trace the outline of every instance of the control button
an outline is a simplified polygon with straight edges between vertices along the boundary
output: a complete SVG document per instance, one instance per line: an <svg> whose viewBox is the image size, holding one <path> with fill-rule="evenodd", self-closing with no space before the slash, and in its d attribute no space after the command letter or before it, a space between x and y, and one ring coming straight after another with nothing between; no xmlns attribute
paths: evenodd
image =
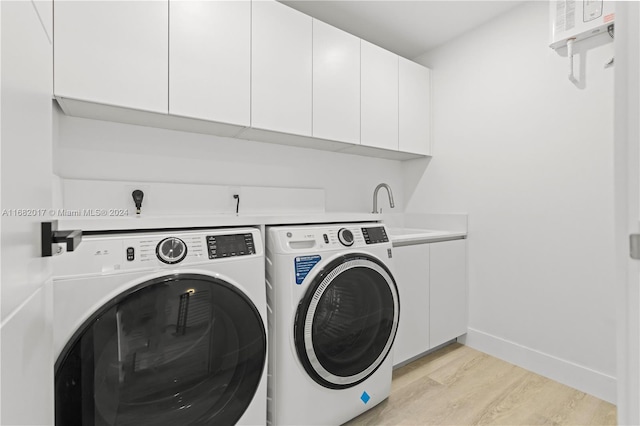
<svg viewBox="0 0 640 426"><path fill-rule="evenodd" d="M159 260L165 263L170 264L178 263L186 257L187 253L187 246L180 238L170 237L161 241L156 248L156 254Z"/></svg>
<svg viewBox="0 0 640 426"><path fill-rule="evenodd" d="M323 234L323 238L325 243L327 244L329 243L329 239L327 234Z"/></svg>
<svg viewBox="0 0 640 426"><path fill-rule="evenodd" d="M354 243L354 238L353 233L349 230L345 228L343 228L338 231L338 238L341 243L345 246L352 246Z"/></svg>
<svg viewBox="0 0 640 426"><path fill-rule="evenodd" d="M134 261L135 259L135 249L132 247L128 247L126 250L127 257L127 261Z"/></svg>

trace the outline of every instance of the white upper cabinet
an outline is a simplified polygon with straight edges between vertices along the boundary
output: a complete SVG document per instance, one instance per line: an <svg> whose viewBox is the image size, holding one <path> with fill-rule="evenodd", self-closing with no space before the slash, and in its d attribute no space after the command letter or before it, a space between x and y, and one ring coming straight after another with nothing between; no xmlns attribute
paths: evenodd
<svg viewBox="0 0 640 426"><path fill-rule="evenodd" d="M134 1L98 0L56 0L54 4L54 94L65 113L75 116L240 138L401 160L430 155L430 70L302 13L275 0L156 0Z"/></svg>
<svg viewBox="0 0 640 426"><path fill-rule="evenodd" d="M361 44L361 144L363 145L393 150L398 150L398 56L362 39Z"/></svg>
<svg viewBox="0 0 640 426"><path fill-rule="evenodd" d="M230 1L194 1L170 0L169 62L169 114L246 126L250 126L251 77L251 2L242 0Z"/></svg>
<svg viewBox="0 0 640 426"><path fill-rule="evenodd" d="M359 144L360 140L360 39L354 36L320 21L313 19L313 136L319 138Z"/></svg>
<svg viewBox="0 0 640 426"><path fill-rule="evenodd" d="M154 112L168 113L168 1L56 1L54 5L54 62L54 91L57 96Z"/></svg>
<svg viewBox="0 0 640 426"><path fill-rule="evenodd" d="M399 64L399 150L417 154L430 155L430 70L416 63L400 57Z"/></svg>
<svg viewBox="0 0 640 426"><path fill-rule="evenodd" d="M276 1L268 0L252 2L253 15L252 24L251 124L254 128L307 136L312 136L312 18Z"/></svg>

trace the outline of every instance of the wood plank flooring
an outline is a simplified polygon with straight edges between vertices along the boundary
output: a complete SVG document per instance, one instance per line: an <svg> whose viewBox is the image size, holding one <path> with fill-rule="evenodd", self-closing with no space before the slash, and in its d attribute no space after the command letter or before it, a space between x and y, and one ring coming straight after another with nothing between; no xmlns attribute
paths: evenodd
<svg viewBox="0 0 640 426"><path fill-rule="evenodd" d="M346 424L350 426L363 425L616 425L616 407L609 403L460 344L454 343L394 371L391 396L385 401Z"/></svg>

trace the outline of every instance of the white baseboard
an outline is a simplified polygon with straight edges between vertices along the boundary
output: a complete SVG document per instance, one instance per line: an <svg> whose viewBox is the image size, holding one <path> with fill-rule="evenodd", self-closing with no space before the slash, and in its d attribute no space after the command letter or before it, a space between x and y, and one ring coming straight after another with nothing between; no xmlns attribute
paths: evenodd
<svg viewBox="0 0 640 426"><path fill-rule="evenodd" d="M531 371L616 405L616 378L589 368L521 345L486 333L475 329L469 328L466 336L460 337L458 341L470 347Z"/></svg>

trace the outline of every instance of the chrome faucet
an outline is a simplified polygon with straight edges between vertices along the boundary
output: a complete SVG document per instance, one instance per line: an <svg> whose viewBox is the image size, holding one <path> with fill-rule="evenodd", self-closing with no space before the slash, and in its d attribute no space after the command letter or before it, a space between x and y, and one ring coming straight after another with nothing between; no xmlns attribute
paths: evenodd
<svg viewBox="0 0 640 426"><path fill-rule="evenodd" d="M382 213L380 212L382 211L378 212L377 204L377 200L378 192L383 187L387 190L389 199L389 203L391 208L394 208L394 203L392 191L389 185L385 183L381 183L375 188L373 196L373 212L371 213Z"/></svg>

